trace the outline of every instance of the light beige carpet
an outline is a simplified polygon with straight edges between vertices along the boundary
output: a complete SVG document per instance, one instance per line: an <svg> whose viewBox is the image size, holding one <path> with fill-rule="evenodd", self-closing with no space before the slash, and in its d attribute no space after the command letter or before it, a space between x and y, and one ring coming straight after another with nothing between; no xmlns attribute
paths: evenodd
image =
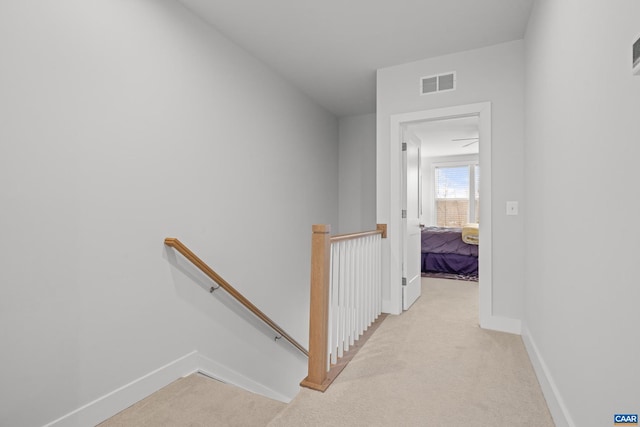
<svg viewBox="0 0 640 427"><path fill-rule="evenodd" d="M197 375L181 379L103 423L100 427L127 426L266 426L274 427L297 426L426 426L548 427L554 426L520 336L483 330L477 326L478 308L478 283L453 280L422 278L422 295L409 311L400 316L389 316L325 393L304 389L288 406Z"/></svg>
<svg viewBox="0 0 640 427"><path fill-rule="evenodd" d="M493 427L510 426L543 427L554 426L520 336L483 330L478 327L478 285L474 282L423 278L422 283L422 295L409 311L400 316L389 316L324 395L304 389L290 405L271 422L268 426L489 426Z"/></svg>
<svg viewBox="0 0 640 427"><path fill-rule="evenodd" d="M98 427L177 427L244 426L248 427L265 425L285 408L286 404L251 393L231 385L225 384L198 374L194 374L174 382L104 422Z"/></svg>

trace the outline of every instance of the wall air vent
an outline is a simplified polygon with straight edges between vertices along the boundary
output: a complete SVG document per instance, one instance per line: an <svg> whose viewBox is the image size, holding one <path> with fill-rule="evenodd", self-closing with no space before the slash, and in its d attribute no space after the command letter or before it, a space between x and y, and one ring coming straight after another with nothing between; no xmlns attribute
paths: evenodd
<svg viewBox="0 0 640 427"><path fill-rule="evenodd" d="M440 92L447 91L455 90L456 86L456 73L454 72L447 73L438 75L423 77L420 80L420 94L422 95Z"/></svg>
<svg viewBox="0 0 640 427"><path fill-rule="evenodd" d="M633 50L632 59L633 61L632 66L633 74L638 75L640 75L640 37L633 45Z"/></svg>

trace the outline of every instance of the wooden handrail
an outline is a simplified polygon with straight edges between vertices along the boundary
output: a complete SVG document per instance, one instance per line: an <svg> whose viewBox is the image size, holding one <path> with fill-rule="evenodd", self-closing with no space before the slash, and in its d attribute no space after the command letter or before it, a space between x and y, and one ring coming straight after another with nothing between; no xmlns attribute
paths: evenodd
<svg viewBox="0 0 640 427"><path fill-rule="evenodd" d="M309 357L308 351L264 313L260 310L238 291L220 276L198 257L181 242L176 238L165 238L164 244L173 248L179 252L205 274L225 290L240 303L256 316L303 353Z"/></svg>
<svg viewBox="0 0 640 427"><path fill-rule="evenodd" d="M377 224L377 229L369 231L343 234L330 236L330 241L331 243L360 238L368 236L376 235L381 234L382 238L386 238L387 229L386 228L386 224Z"/></svg>

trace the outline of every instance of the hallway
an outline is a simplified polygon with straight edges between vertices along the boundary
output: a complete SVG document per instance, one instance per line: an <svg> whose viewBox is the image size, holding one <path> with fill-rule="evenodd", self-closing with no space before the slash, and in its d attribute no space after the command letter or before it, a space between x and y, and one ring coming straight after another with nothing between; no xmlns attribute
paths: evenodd
<svg viewBox="0 0 640 427"><path fill-rule="evenodd" d="M542 427L554 425L520 336L480 329L477 324L478 287L475 282L422 278L422 295L409 311L400 316L389 316L329 389L322 396L305 389L269 426L329 425L392 426L533 426Z"/></svg>
<svg viewBox="0 0 640 427"><path fill-rule="evenodd" d="M264 402L264 398L249 393L227 390L231 399L219 396L223 388L217 381L207 381L175 394L183 404L175 403L170 396L158 392L106 422L103 426L186 425L217 426L227 425L312 426L493 426L523 426L550 427L554 425L520 336L484 330L477 326L478 287L475 282L422 278L422 295L409 311L400 316L389 316L328 390L324 394L302 388L298 396L288 405ZM237 415L239 407L244 413L242 418ZM162 404L154 403L154 399L163 399ZM208 383L212 390L203 389ZM225 409L236 413L224 414Z"/></svg>

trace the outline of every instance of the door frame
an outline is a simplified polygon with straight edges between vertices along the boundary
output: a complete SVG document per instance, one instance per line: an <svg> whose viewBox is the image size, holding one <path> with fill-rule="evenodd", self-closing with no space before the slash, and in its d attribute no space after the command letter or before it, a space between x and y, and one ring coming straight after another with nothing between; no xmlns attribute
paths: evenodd
<svg viewBox="0 0 640 427"><path fill-rule="evenodd" d="M401 126L412 122L438 120L462 117L475 116L479 117L479 162L481 170L480 189L481 198L480 209L480 234L479 238L482 243L479 249L479 322L481 327L492 329L492 264L491 159L491 102L479 103L390 115L390 141L389 164L390 168L389 227L393 230L402 230L402 200L401 196L402 184ZM389 244L389 255L382 263L388 263L389 281L389 288L388 298L385 302L386 312L397 314L402 313L402 264L403 260L402 237L389 235L387 240Z"/></svg>

